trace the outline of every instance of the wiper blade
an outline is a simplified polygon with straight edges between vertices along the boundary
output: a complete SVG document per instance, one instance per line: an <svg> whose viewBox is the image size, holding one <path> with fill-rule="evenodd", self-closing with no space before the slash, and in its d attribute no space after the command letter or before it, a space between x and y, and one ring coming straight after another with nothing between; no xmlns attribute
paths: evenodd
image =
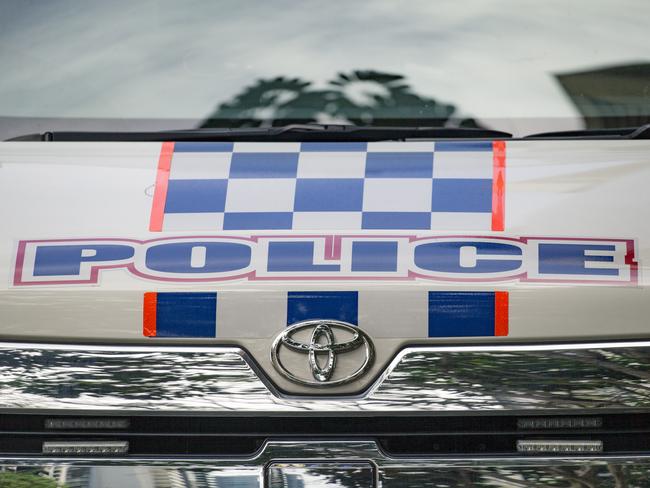
<svg viewBox="0 0 650 488"><path fill-rule="evenodd" d="M355 142L397 140L428 139L503 139L513 137L510 133L493 130L476 128L418 127L376 127L324 124L295 124L279 127L226 129L228 128L209 128L147 132L49 132L18 137L10 140L27 140L83 142L136 141L159 142L166 141L197 142L201 141L268 142L272 141L283 142L339 142L348 141Z"/></svg>
<svg viewBox="0 0 650 488"><path fill-rule="evenodd" d="M566 131L548 132L532 134L524 137L524 139L594 139L596 140L601 139L605 140L620 139L650 139L650 124L646 124L638 127L609 129L593 129L570 131Z"/></svg>

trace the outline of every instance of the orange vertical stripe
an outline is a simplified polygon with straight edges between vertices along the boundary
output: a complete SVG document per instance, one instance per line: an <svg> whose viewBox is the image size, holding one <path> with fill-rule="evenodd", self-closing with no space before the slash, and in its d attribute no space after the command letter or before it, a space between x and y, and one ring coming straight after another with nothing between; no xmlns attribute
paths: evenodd
<svg viewBox="0 0 650 488"><path fill-rule="evenodd" d="M161 149L158 166L153 201L149 230L153 232L157 232L162 231L165 204L167 195L168 183L172 157L174 150L174 142L163 142Z"/></svg>
<svg viewBox="0 0 650 488"><path fill-rule="evenodd" d="M505 291L497 291L495 294L495 336L508 336L509 332L509 293Z"/></svg>
<svg viewBox="0 0 650 488"><path fill-rule="evenodd" d="M156 319L157 297L157 292L147 292L144 294L143 307L143 335L147 337L156 337Z"/></svg>
<svg viewBox="0 0 650 488"><path fill-rule="evenodd" d="M493 231L503 231L505 226L505 175L506 153L506 145L505 141L493 141L493 175L492 198L492 225L491 227Z"/></svg>

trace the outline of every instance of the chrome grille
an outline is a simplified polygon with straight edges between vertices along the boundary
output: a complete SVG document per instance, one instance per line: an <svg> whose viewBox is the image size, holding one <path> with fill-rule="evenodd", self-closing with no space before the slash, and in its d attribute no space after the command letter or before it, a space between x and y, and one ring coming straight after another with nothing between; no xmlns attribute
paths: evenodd
<svg viewBox="0 0 650 488"><path fill-rule="evenodd" d="M390 413L403 412L463 412L619 409L624 410L650 408L650 342L611 342L607 343L437 347L414 347L403 349L371 387L355 396L290 397L275 388L244 351L236 348L208 347L165 347L31 344L0 344L0 371L3 393L0 397L0 409L40 410L44 409L173 412L337 412L366 411Z"/></svg>

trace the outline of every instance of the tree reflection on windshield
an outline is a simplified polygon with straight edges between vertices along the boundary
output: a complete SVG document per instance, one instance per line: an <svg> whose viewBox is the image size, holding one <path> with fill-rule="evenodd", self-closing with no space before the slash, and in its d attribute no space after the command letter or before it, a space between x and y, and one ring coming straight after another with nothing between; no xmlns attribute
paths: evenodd
<svg viewBox="0 0 650 488"><path fill-rule="evenodd" d="M231 100L220 104L214 113L203 122L202 127L232 127L236 120L240 127L256 127L270 125L283 125L295 123L341 123L359 125L401 126L408 125L433 126L459 125L466 127L478 127L473 119L460 119L455 106L415 93L402 75L369 70L365 71L358 70L350 73L340 73L321 88L316 87L313 83L299 78L279 77L271 79L261 79L244 89Z"/></svg>

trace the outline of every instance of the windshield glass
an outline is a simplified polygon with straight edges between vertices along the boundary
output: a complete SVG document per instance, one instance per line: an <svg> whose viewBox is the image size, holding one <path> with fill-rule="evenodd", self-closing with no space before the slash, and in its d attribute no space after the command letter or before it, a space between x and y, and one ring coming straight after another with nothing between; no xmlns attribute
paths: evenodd
<svg viewBox="0 0 650 488"><path fill-rule="evenodd" d="M596 128L630 127L650 122L650 48L648 30L650 3L646 0L611 1L603 0L524 2L520 0L420 1L400 3L389 0L344 2L234 1L49 1L5 0L0 18L0 140L31 132L58 130L150 130L207 127L243 127L315 122L382 126L399 125L484 127L523 135L534 132Z"/></svg>

